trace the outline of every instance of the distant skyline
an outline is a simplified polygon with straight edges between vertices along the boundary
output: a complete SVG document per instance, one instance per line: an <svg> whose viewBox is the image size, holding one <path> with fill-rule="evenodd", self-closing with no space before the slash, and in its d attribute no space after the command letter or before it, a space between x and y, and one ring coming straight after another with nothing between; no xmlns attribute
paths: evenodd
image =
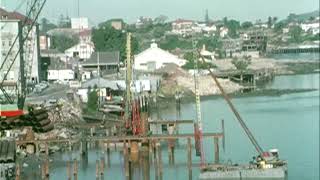
<svg viewBox="0 0 320 180"><path fill-rule="evenodd" d="M47 0L47 3L40 17L45 17L55 23L61 14L71 17L78 17L78 1L80 2L79 11L80 17L88 17L92 26L108 19L115 18L123 18L126 22L133 23L139 16L156 17L160 15L164 15L168 16L170 20L181 18L197 20L204 20L206 8L208 10L210 19L217 20L226 17L242 21L254 21L259 19L266 21L269 16L275 16L281 19L285 18L291 13L295 13L297 14L314 11L319 9L319 0L232 0ZM24 0L0 0L0 5L11 11L16 9L20 4L24 4L17 10L24 13L26 10Z"/></svg>

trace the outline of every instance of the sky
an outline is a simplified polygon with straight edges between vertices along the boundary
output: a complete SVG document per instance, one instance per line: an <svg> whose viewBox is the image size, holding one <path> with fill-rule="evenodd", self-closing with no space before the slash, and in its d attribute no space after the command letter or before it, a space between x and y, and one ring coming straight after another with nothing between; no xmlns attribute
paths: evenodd
<svg viewBox="0 0 320 180"><path fill-rule="evenodd" d="M111 18L122 18L127 22L131 23L136 21L139 16L156 17L160 15L167 15L171 20L179 18L198 20L203 20L204 18L206 9L208 9L210 18L216 20L225 17L236 19L242 21L248 20L252 21L260 19L263 20L267 20L268 16L275 16L281 19L289 15L289 13L294 13L298 14L313 11L319 9L319 0L51 0L47 0L46 5L40 17L47 17L51 22L56 22L60 14L67 14L71 17L82 17L88 17L91 24L94 25ZM27 0L0 0L1 6L9 10L15 10L20 4ZM25 3L22 4L24 5L17 9L22 12L26 11ZM78 11L78 1L79 1L79 12Z"/></svg>

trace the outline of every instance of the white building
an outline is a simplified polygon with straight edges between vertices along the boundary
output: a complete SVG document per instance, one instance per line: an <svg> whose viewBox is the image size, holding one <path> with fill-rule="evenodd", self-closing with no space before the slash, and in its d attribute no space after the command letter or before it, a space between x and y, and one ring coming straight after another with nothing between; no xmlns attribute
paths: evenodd
<svg viewBox="0 0 320 180"><path fill-rule="evenodd" d="M215 53L213 52L211 52L207 50L205 45L204 44L200 52L200 53L204 58L205 61L209 63L212 63L215 59ZM199 60L201 61L201 57Z"/></svg>
<svg viewBox="0 0 320 180"><path fill-rule="evenodd" d="M308 23L304 23L299 26L306 32L311 31L313 35L319 34L320 25L319 22L320 24L319 20L317 21Z"/></svg>
<svg viewBox="0 0 320 180"><path fill-rule="evenodd" d="M93 43L84 43L80 42L80 43L66 50L65 49L65 53L66 57L70 58L74 57L78 57L83 60L84 59L89 59L91 55L94 51L94 47Z"/></svg>
<svg viewBox="0 0 320 180"><path fill-rule="evenodd" d="M52 70L48 70L48 81L71 81L75 79L75 72L73 70L69 69L56 69Z"/></svg>
<svg viewBox="0 0 320 180"><path fill-rule="evenodd" d="M177 19L176 21L172 22L172 33L176 34L185 35L183 34L188 34L193 32L193 28L192 30L194 23L195 22L191 20Z"/></svg>
<svg viewBox="0 0 320 180"><path fill-rule="evenodd" d="M79 17L81 18L71 18L71 28L74 29L88 29L89 27L89 22L88 18L84 17Z"/></svg>
<svg viewBox="0 0 320 180"><path fill-rule="evenodd" d="M166 51L159 48L156 43L152 43L150 48L147 49L139 54L135 56L134 67L134 69L146 71L152 71L160 68L166 65L166 64L170 64L173 63L179 66L183 66L186 62L186 60L178 58L178 57Z"/></svg>
<svg viewBox="0 0 320 180"><path fill-rule="evenodd" d="M51 45L51 38L49 36L43 35L39 37L40 45L40 50L45 50L50 49Z"/></svg>
<svg viewBox="0 0 320 180"><path fill-rule="evenodd" d="M25 67L24 72L25 77L30 81L36 83L41 81L40 72L41 71L39 63L40 56L39 41L38 37L39 27L36 23L31 30L26 41L24 43L21 49L23 53L18 54L17 58L14 63L7 79L18 80L20 77L19 72L20 74L20 59L22 59ZM33 21L29 19L25 16L17 12L9 12L5 10L0 8L0 12L1 16L0 18L1 26L1 45L2 45L1 49L0 62L4 61L6 55L9 51L11 45L13 45L14 41L19 33L19 37L14 46L9 56L12 61L19 50L22 45L22 32L24 32L28 29L22 29L21 23L26 20L26 24L31 25ZM7 71L5 68L0 71ZM1 72L0 76L4 74ZM23 28L28 28L27 26Z"/></svg>
<svg viewBox="0 0 320 180"><path fill-rule="evenodd" d="M224 27L221 27L220 30L220 37L224 38L228 33L229 29L228 31L228 28Z"/></svg>
<svg viewBox="0 0 320 180"><path fill-rule="evenodd" d="M20 32L19 40L21 37L21 26L19 20L7 20L1 19L0 22L1 33L0 34L0 52L1 50L0 59L0 64L4 63L4 65L0 72L0 79L1 81L4 77L5 73L8 72L8 69L15 55L18 51L21 45L18 39L18 42L14 45L12 50L8 57L11 60L6 60L5 64L4 62L5 58L10 48L13 44L14 40ZM6 78L6 80L11 81L17 82L19 80L20 74L20 64L22 60L21 52L17 57Z"/></svg>

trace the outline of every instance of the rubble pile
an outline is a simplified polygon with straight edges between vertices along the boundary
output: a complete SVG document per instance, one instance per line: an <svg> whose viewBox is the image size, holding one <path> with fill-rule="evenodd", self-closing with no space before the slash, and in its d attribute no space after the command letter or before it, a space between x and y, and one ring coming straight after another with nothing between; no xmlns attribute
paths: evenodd
<svg viewBox="0 0 320 180"><path fill-rule="evenodd" d="M213 80L211 76L200 76L199 79L199 90L200 96L205 96L212 95L221 94L221 93L218 87L214 81ZM226 79L218 79L219 82L227 93L232 93L240 90L243 87L238 84ZM178 85L182 86L186 88L191 91L195 94L195 90L194 79L193 77L178 77L177 80Z"/></svg>
<svg viewBox="0 0 320 180"><path fill-rule="evenodd" d="M49 132L45 133L38 134L38 133L35 134L35 138L38 139L66 139L70 138L75 134L72 130L65 128L55 128L55 129Z"/></svg>
<svg viewBox="0 0 320 180"><path fill-rule="evenodd" d="M170 96L174 95L177 91L188 93L189 92L195 94L195 91L194 76L186 71L180 67L176 65L168 64L168 65L158 70L159 71L166 74L168 76L165 76L161 83L161 90L164 95ZM200 75L199 78L199 91L201 96L214 95L219 94L221 93L211 76L207 75ZM220 83L223 87L227 93L232 93L238 91L242 89L242 86L229 80L225 79L218 79Z"/></svg>
<svg viewBox="0 0 320 180"><path fill-rule="evenodd" d="M61 99L57 102L57 106L56 106L52 109L51 110L49 114L49 118L52 122L57 123L66 123L70 124L77 123L82 119L81 113L82 115L81 109L69 101L62 99Z"/></svg>

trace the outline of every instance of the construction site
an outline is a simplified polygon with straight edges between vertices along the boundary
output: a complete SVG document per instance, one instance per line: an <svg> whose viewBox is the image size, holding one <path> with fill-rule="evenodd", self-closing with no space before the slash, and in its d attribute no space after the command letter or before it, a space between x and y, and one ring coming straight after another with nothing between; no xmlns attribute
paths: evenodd
<svg viewBox="0 0 320 180"><path fill-rule="evenodd" d="M193 74L189 73L177 65L169 64L151 72L142 73L134 68L137 56L133 53L133 34L125 30L125 57L122 68L116 74L108 75L108 80L102 78L105 69L112 71L120 67L108 69L110 64L102 62L105 54L97 52L95 56L97 64L87 61L87 69L93 69L96 76L78 86L78 82L63 83L46 81L41 74L41 65L33 61L35 56L41 56L33 39L39 39L37 22L47 0L27 0L26 4L27 10L24 18L13 25L12 17L18 17L1 10L1 33L7 33L14 38L9 47L0 46L2 50L7 50L0 60L0 165L0 180L33 180L66 179L71 180L98 179L156 180L169 179L210 179L214 180L243 179L272 179L283 180L288 178L288 165L286 160L281 158L277 147L271 149L270 141L261 143L263 137L248 127L246 114L242 114L242 108L238 109L229 94L235 92L256 89L256 79L267 77L269 81L274 78L274 71L270 70L251 72L247 71L217 72L205 66L206 76L201 75L200 65L206 64L206 58L199 47L198 41L191 35L192 43ZM224 156L229 132L234 131L233 127L240 129L239 136L245 136L248 144L252 145L246 153L253 158L246 161L228 160ZM213 94L219 95L227 106L231 118L210 117L210 121L215 121L215 127L208 128L209 124L205 112L217 110L212 107L202 111L202 96L208 96ZM185 103L194 115L190 116L181 113L183 96L187 96L192 103ZM226 121L234 121L238 126L226 126ZM19 29L18 33L10 33L16 24ZM176 119L164 113L167 111L175 115ZM153 42L150 50L158 50ZM234 145L231 151L238 151ZM175 171L183 172L179 175L175 174ZM221 66L228 64L221 61ZM149 63L143 65L150 67Z"/></svg>

